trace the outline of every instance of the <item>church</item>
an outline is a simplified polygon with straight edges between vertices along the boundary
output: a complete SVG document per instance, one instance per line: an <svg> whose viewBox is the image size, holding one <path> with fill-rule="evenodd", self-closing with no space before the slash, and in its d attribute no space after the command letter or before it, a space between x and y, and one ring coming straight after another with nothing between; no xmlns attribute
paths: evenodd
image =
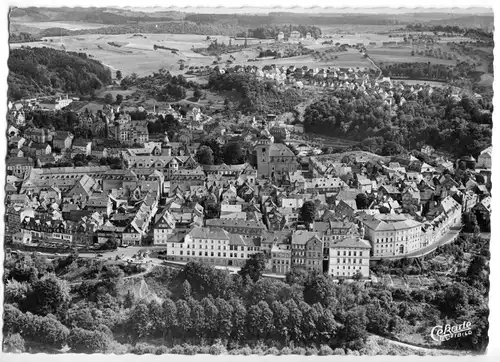
<svg viewBox="0 0 500 362"><path fill-rule="evenodd" d="M274 138L266 128L261 133L254 150L257 160L257 165L258 177L280 178L285 174L290 172L291 173L295 172L298 168L298 163L294 154L285 144L274 143Z"/></svg>

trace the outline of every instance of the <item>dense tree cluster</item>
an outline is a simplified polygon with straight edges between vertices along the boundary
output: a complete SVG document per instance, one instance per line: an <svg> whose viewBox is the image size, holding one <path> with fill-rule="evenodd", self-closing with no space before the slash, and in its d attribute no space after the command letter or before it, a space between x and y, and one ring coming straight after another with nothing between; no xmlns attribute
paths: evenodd
<svg viewBox="0 0 500 362"><path fill-rule="evenodd" d="M261 39L275 39L281 31L288 37L292 31L298 31L302 37L305 37L307 33L310 33L313 38L320 38L322 33L320 28L316 26L310 25L285 25L270 25L256 28L248 30L248 36L251 37ZM238 34L238 36L245 36L245 34Z"/></svg>
<svg viewBox="0 0 500 362"><path fill-rule="evenodd" d="M207 265L191 262L182 269L157 268L141 282L153 289L160 298L138 299L125 286L124 276L140 272L135 267L92 259L80 259L76 254L51 260L35 255L6 256L5 268L4 345L11 350L54 351L67 344L73 352L117 352L127 350L141 354L141 343L154 340L174 349L180 344L207 345L224 351L247 344L256 349L263 345L279 348L292 346L313 349L329 355L334 348L344 348L369 353L365 342L369 333L392 337L404 330L417 325L429 328L447 319L472 321L475 334L447 342L453 348L484 351L488 341L488 243L479 237L461 236L457 245L446 245L447 249L474 250L478 252L466 268L457 274L456 279L444 284L437 283L425 290L356 283L349 284L337 283L328 275L293 268L284 281L262 277L266 262L265 254L257 254L247 261L239 274L230 274ZM383 268L412 268L417 263L405 259L383 263ZM78 270L81 274L78 283L70 288L64 277L75 276ZM125 347L124 342L135 346Z"/></svg>
<svg viewBox="0 0 500 362"><path fill-rule="evenodd" d="M223 74L216 71L211 74L209 78L208 87L216 91L229 91L236 92L241 96L241 100L238 109L244 113L258 113L262 114L291 112L303 99L298 91L293 89L280 90L274 85L260 80L253 74L229 71Z"/></svg>
<svg viewBox="0 0 500 362"><path fill-rule="evenodd" d="M403 148L414 147L421 143L429 144L435 148L445 150L457 156L473 154L476 158L482 150L491 145L492 125L491 103L465 96L458 102L451 97L449 89L435 89L430 96L423 91L416 94L406 91L394 95L395 102L400 105L402 97L406 100L395 112L389 104L376 94L368 95L360 91L336 90L327 97L312 104L306 110L304 116L305 131L362 141L366 146L373 148L372 152L379 148L386 154L399 153Z"/></svg>
<svg viewBox="0 0 500 362"><path fill-rule="evenodd" d="M466 62L462 62L454 66L440 64L417 62L395 63L381 63L378 64L384 76L396 78L423 80L452 81L463 79L472 79L478 81L483 73L476 70L474 66Z"/></svg>
<svg viewBox="0 0 500 362"><path fill-rule="evenodd" d="M47 48L28 48L13 49L10 53L8 61L9 72L8 81L8 96L15 100L25 97L50 94L55 91L60 91L72 94L81 95L88 94L111 82L111 71L101 63L88 57L83 53L66 52Z"/></svg>

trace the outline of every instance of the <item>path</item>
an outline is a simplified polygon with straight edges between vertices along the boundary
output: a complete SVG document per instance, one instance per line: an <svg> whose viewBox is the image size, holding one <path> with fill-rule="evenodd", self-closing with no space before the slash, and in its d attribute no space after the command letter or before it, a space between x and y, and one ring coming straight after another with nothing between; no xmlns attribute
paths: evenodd
<svg viewBox="0 0 500 362"><path fill-rule="evenodd" d="M401 342L385 337L369 333L370 336L374 337L375 340L384 340L389 343L395 345L406 348L412 349L417 351L430 352L436 352L449 355L466 355L470 354L466 351L453 350L447 349L435 348L423 347Z"/></svg>
<svg viewBox="0 0 500 362"><path fill-rule="evenodd" d="M144 276L148 274L152 271L154 264L152 263L148 263L147 265L147 269L144 271L140 273L135 274L124 277L123 280L135 278L138 278ZM76 286L82 284L82 282L75 282L71 283L67 283L71 286Z"/></svg>

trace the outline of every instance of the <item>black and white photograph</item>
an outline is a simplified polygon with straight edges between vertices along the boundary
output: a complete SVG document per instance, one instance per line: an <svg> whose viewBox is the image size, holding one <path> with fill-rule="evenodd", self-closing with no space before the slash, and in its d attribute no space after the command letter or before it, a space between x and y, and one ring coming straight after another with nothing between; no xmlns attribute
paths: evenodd
<svg viewBox="0 0 500 362"><path fill-rule="evenodd" d="M260 357L268 358L367 356L486 356L493 345L490 280L493 190L494 8L473 1L465 8L353 7L238 7L210 5L181 8L178 4L143 5L139 2L97 6L74 1L64 5L12 4L5 6L5 47L4 131L3 287L2 352L7 356L73 355L112 354L116 360L122 355Z"/></svg>

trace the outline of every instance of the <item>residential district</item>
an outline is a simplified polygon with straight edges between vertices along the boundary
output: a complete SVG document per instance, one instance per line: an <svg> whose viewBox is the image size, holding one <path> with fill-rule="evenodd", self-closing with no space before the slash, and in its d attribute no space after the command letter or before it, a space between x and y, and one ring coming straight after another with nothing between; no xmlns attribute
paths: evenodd
<svg viewBox="0 0 500 362"><path fill-rule="evenodd" d="M166 134L156 141L149 140L147 120L137 121L116 107L106 106L97 114L79 112L76 129L91 129L94 137L90 139L75 137L76 133L35 127L25 116L32 108L55 113L72 103L68 96L49 100L27 100L9 104L6 200L6 243L13 247L51 252L74 249L104 251L105 247L150 246L160 251L167 261L183 263L197 261L223 267L241 267L252 254L265 253L268 273L283 275L295 267L319 270L339 279L370 278L370 260L390 259L423 255L452 240L461 228L463 213L473 213L481 226L489 223L490 205L491 147L483 151L476 160L472 156L452 161L440 156L426 145L420 151L433 160L432 166L410 155L386 157L363 151L319 155L306 141L299 145L288 142L292 134L304 132L299 125L291 126L270 117L264 122L252 120L251 126L256 131L243 136L255 146L246 156L247 163L232 165L204 165L197 162L196 154L201 144L192 142L171 142ZM195 134L211 121L195 108L184 117L170 107L166 110L154 109L153 114L171 114ZM94 161L58 168L64 161L79 158ZM222 129L215 139L223 144L231 140L232 135ZM458 170L464 174L458 182L452 175ZM110 159L119 160L119 166L103 162ZM119 146L109 143L112 138Z"/></svg>

